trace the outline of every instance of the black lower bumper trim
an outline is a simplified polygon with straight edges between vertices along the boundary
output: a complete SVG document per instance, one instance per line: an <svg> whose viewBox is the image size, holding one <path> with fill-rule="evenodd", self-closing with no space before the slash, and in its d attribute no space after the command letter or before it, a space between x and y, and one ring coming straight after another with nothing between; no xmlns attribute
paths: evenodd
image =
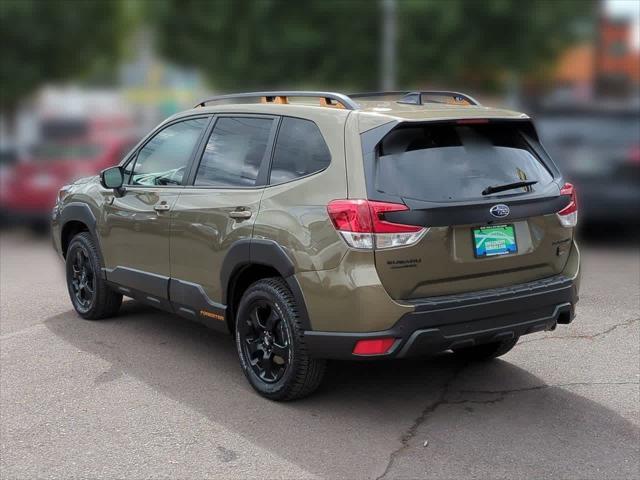
<svg viewBox="0 0 640 480"><path fill-rule="evenodd" d="M414 356L509 339L536 332L555 329L556 325L570 323L575 315L574 309L578 298L576 287L572 280L562 275L515 286L488 290L461 295L453 295L427 299L413 302L416 307L415 311L404 316L389 330L365 333L350 333L305 331L305 341L311 354L317 358L340 359L385 358ZM364 357L351 354L358 339L392 337L397 339L391 350L384 355Z"/></svg>

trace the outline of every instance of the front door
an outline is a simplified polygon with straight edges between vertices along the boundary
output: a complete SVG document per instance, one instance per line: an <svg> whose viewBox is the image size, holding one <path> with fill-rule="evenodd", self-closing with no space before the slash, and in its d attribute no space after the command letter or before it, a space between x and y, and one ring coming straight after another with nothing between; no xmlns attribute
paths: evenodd
<svg viewBox="0 0 640 480"><path fill-rule="evenodd" d="M182 191L174 207L172 218L171 255L171 298L178 306L179 313L202 320L223 320L226 299L222 298L222 286L220 282L220 270L227 251L237 241L250 239L264 189L269 157L277 123L273 117L244 115L222 115L217 117L191 181Z"/></svg>
<svg viewBox="0 0 640 480"><path fill-rule="evenodd" d="M125 168L125 193L119 196L105 189L105 218L101 228L102 247L106 270L107 279L121 285L125 294L143 292L149 296L144 297L153 303L164 303L168 297L168 283L170 275L169 253L171 214L184 182L185 173L202 134L208 122L207 116L174 122L154 134L134 155Z"/></svg>

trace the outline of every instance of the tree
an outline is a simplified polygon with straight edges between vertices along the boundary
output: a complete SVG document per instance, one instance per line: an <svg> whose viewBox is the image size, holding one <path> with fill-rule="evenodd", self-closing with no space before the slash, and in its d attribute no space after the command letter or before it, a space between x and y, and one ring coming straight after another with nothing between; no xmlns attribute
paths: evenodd
<svg viewBox="0 0 640 480"><path fill-rule="evenodd" d="M399 22L402 26L399 59L400 80L409 83L426 78L431 81L478 85L487 88L495 87L509 74L534 76L553 64L556 57L584 28L579 28L594 21L597 3L593 0L535 0L531 1L509 0L461 0L431 1L409 0L401 3Z"/></svg>
<svg viewBox="0 0 640 480"><path fill-rule="evenodd" d="M85 73L98 62L112 62L119 52L123 24L123 3L117 0L0 0L0 44L1 52L0 65L1 109L11 118L17 105L43 83L61 81Z"/></svg>
<svg viewBox="0 0 640 480"><path fill-rule="evenodd" d="M374 70L377 63L378 26L379 18L376 4L360 0L343 1L333 0L298 2L283 0L223 0L211 1L189 0L166 0L149 4L149 14L156 27L156 38L161 54L179 64L199 67L216 87L224 89L278 87L296 85L351 85L356 86L375 85L377 74Z"/></svg>
<svg viewBox="0 0 640 480"><path fill-rule="evenodd" d="M150 4L149 17L155 25L160 52L178 64L200 67L215 87L223 89L240 89L300 85L304 86L370 89L378 85L382 15L381 3L370 0L309 0L302 2L283 0L159 0ZM471 82L486 87L500 81L508 73L530 73L549 63L571 38L573 22L592 18L595 1L589 0L398 0L398 69L400 83L405 86L418 85L428 82Z"/></svg>

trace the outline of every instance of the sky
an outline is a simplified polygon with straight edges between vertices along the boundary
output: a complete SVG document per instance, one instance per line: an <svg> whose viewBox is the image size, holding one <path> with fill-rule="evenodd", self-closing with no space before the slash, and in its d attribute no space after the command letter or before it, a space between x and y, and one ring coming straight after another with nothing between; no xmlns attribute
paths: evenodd
<svg viewBox="0 0 640 480"><path fill-rule="evenodd" d="M606 0L605 7L606 12L614 16L617 16L631 18L634 25L632 43L636 49L640 49L640 0Z"/></svg>

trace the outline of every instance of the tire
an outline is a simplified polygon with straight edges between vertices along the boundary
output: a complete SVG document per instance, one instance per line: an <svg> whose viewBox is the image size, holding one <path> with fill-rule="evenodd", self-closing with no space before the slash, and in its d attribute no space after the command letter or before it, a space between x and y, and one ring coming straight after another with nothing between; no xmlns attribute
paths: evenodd
<svg viewBox="0 0 640 480"><path fill-rule="evenodd" d="M311 358L307 352L297 304L285 281L281 278L274 277L260 280L252 284L245 292L240 300L235 323L235 333L236 345L242 369L252 387L261 395L271 400L284 401L294 400L307 396L320 386L326 369L326 361Z"/></svg>
<svg viewBox="0 0 640 480"><path fill-rule="evenodd" d="M474 361L487 361L501 356L507 353L515 346L519 339L519 337L515 337L515 338L498 342L496 342L457 349L453 349L454 353L467 360Z"/></svg>
<svg viewBox="0 0 640 480"><path fill-rule="evenodd" d="M75 310L83 318L89 320L97 320L113 316L119 310L122 300L122 295L112 290L101 276L101 263L99 253L94 240L89 232L82 232L73 237L68 248L66 256L66 275L68 291Z"/></svg>

